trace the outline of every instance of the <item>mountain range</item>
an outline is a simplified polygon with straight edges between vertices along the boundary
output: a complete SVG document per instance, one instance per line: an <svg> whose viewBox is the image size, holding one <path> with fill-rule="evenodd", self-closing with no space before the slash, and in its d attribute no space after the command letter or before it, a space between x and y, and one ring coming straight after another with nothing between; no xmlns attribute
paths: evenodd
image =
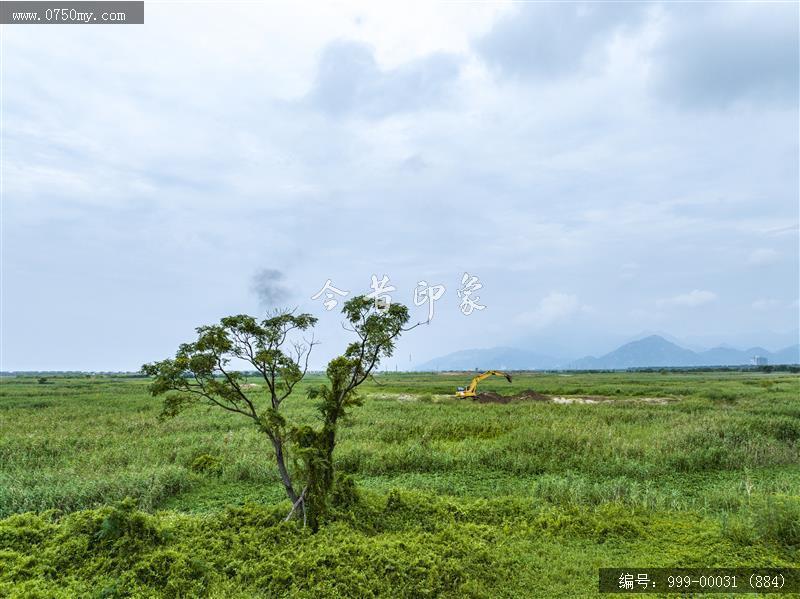
<svg viewBox="0 0 800 599"><path fill-rule="evenodd" d="M567 360L516 348L504 347L464 350L439 357L419 365L416 370L425 371L490 369L507 370L536 370L565 369L570 370L623 369L641 367L682 367L751 365L755 356L766 359L768 364L800 364L800 343L772 352L758 346L742 350L722 346L703 351L694 351L683 347L658 335L651 335L628 343L600 357L589 356L574 360Z"/></svg>

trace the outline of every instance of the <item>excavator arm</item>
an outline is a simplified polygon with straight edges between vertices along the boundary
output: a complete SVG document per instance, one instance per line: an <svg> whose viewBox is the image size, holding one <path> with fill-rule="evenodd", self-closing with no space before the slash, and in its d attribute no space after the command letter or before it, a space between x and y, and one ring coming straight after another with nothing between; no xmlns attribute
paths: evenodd
<svg viewBox="0 0 800 599"><path fill-rule="evenodd" d="M458 388L456 395L458 397L475 397L478 383L483 380L492 376L502 376L506 378L508 382L512 382L512 377L508 374L500 371L490 370L476 376L472 379L469 385L466 389Z"/></svg>

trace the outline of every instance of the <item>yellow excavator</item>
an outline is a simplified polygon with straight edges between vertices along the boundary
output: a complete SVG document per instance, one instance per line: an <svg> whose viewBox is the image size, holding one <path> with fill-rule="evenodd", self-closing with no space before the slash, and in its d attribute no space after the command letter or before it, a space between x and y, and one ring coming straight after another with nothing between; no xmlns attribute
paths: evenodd
<svg viewBox="0 0 800 599"><path fill-rule="evenodd" d="M461 398L474 398L477 396L476 389L479 382L491 376L502 376L506 378L510 384L512 381L512 377L508 374L500 371L490 370L476 376L471 380L471 382L467 388L457 386L456 397Z"/></svg>

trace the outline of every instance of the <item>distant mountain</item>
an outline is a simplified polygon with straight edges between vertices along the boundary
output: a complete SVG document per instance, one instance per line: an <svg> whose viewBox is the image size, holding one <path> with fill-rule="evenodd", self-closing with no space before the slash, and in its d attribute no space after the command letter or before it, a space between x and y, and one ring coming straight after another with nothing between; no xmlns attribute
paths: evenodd
<svg viewBox="0 0 800 599"><path fill-rule="evenodd" d="M586 357L569 364L569 369L621 369L639 367L681 367L704 366L731 366L750 365L754 356L766 358L769 364L793 364L800 363L800 345L791 346L774 353L756 346L743 351L727 347L718 347L702 352L695 352L684 348L657 335L653 335L643 339L626 344L600 358Z"/></svg>
<svg viewBox="0 0 800 599"><path fill-rule="evenodd" d="M680 339L673 339L666 335L660 335L676 343L681 346L697 351L701 351L718 346L740 348L764 347L769 348L785 348L789 346L797 345L800 341L800 332L796 329L778 332L766 330L732 333L725 339L725 343L720 343L720 338L718 334L704 334L700 333L683 335ZM662 334L657 331L652 331L652 334Z"/></svg>
<svg viewBox="0 0 800 599"><path fill-rule="evenodd" d="M417 366L415 370L426 371L490 369L505 370L552 369L563 367L564 362L552 357L514 348L502 347L484 349L472 349L455 352L429 361Z"/></svg>
<svg viewBox="0 0 800 599"><path fill-rule="evenodd" d="M746 350L738 350L734 348L720 346L703 352L698 353L698 365L746 365L750 364L754 356L766 357L770 363L776 363L771 358L775 355L763 348L759 347L753 347Z"/></svg>
<svg viewBox="0 0 800 599"><path fill-rule="evenodd" d="M770 363L775 364L800 364L800 344L796 344L773 353L769 358Z"/></svg>
<svg viewBox="0 0 800 599"><path fill-rule="evenodd" d="M549 369L592 370L596 369L609 370L643 367L686 367L709 366L733 366L750 365L754 356L766 358L769 364L800 364L800 345L794 345L773 353L761 347L754 347L744 350L721 346L706 351L696 352L669 341L658 335L651 335L623 345L611 352L599 357L588 356L571 362L519 349L504 347L485 349L472 349L455 352L420 365L415 369L426 371L490 369L506 370Z"/></svg>
<svg viewBox="0 0 800 599"><path fill-rule="evenodd" d="M570 369L621 369L637 367L652 367L691 366L698 365L698 354L690 350L681 347L657 335L653 335L628 343L601 357L586 357L569 364Z"/></svg>

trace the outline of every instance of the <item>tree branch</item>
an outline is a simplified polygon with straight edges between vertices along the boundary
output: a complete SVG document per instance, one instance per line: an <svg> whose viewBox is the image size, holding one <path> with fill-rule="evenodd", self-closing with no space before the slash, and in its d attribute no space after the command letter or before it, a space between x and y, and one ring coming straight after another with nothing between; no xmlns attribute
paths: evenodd
<svg viewBox="0 0 800 599"><path fill-rule="evenodd" d="M288 522L298 506L302 503L305 504L305 494L308 487L306 486L302 491L300 495L293 505L288 515L285 517L284 522ZM304 513L305 515L305 507L303 507ZM305 527L305 521L304 524Z"/></svg>
<svg viewBox="0 0 800 599"><path fill-rule="evenodd" d="M238 394L244 401L247 404L254 419L259 419L253 404L249 398L243 392L238 384L222 367L221 359L218 356L217 360L217 364L219 369L223 374L231 386L235 389Z"/></svg>
<svg viewBox="0 0 800 599"><path fill-rule="evenodd" d="M197 382L201 390L192 389L190 384L187 383L186 388L177 387L172 390L197 394L205 398L215 405L230 412L239 413L248 417L252 417L251 415L235 407L226 406L218 401L208 392L203 384L202 384L194 373L193 377Z"/></svg>

